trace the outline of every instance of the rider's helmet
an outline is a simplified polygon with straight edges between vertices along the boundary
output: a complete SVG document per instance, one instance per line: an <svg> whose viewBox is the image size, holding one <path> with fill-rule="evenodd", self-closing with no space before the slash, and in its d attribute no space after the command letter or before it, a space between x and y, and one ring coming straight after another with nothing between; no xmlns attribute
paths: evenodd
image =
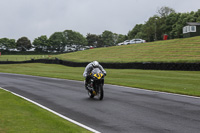
<svg viewBox="0 0 200 133"><path fill-rule="evenodd" d="M92 66L96 68L97 66L98 68L99 64L97 61L93 61L92 64Z"/></svg>

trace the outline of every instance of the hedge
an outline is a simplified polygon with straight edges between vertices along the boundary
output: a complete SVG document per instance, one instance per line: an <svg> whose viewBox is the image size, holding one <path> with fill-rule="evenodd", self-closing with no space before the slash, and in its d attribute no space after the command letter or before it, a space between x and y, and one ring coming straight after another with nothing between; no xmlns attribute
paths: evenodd
<svg viewBox="0 0 200 133"><path fill-rule="evenodd" d="M142 62L124 63L105 63L101 62L100 64L105 68L116 69L136 69L153 70L176 70L193 71L200 71L200 63L162 63ZM0 61L0 64L11 64L28 63L38 63L55 64L59 64L67 66L76 67L86 67L86 65L90 62L82 62L84 63L68 61L64 60L60 60L56 58L57 59L34 59L26 61Z"/></svg>

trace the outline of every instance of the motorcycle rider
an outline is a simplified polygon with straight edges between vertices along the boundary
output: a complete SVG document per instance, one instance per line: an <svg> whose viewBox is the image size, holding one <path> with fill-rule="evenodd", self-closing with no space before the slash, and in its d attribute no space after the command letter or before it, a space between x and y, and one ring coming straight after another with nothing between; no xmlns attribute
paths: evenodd
<svg viewBox="0 0 200 133"><path fill-rule="evenodd" d="M100 62L94 61L90 63L86 66L84 73L83 74L83 75L85 79L85 86L86 90L90 90L88 88L88 83L91 77L90 74L94 68L98 68L103 72L104 76L106 76L106 72L103 68L99 63Z"/></svg>

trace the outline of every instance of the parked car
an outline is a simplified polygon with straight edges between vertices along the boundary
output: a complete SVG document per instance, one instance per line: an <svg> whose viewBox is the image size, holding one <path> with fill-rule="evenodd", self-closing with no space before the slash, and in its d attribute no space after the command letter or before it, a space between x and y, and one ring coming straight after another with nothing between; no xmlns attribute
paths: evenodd
<svg viewBox="0 0 200 133"><path fill-rule="evenodd" d="M146 41L142 39L132 39L131 41L130 39L130 44L139 43L145 43Z"/></svg>
<svg viewBox="0 0 200 133"><path fill-rule="evenodd" d="M125 45L130 44L130 42L131 41L127 40L122 43Z"/></svg>
<svg viewBox="0 0 200 133"><path fill-rule="evenodd" d="M124 45L123 41L122 43L118 43L117 45L119 46Z"/></svg>

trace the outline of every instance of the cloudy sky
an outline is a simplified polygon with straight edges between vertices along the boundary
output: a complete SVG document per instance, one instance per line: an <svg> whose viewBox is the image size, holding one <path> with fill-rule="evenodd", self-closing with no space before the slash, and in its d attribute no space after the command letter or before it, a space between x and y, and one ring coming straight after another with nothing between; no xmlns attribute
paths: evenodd
<svg viewBox="0 0 200 133"><path fill-rule="evenodd" d="M73 30L79 32L85 36L88 33L101 35L103 31L108 30L118 34L126 34L137 24L142 24L155 14L161 7L166 6L172 8L177 12L186 13L186 12L197 11L200 7L200 0L0 0L0 38L6 37L11 39L18 39L23 36L27 37L32 41L36 38L42 35L46 35L48 37L55 32L67 30Z"/></svg>

